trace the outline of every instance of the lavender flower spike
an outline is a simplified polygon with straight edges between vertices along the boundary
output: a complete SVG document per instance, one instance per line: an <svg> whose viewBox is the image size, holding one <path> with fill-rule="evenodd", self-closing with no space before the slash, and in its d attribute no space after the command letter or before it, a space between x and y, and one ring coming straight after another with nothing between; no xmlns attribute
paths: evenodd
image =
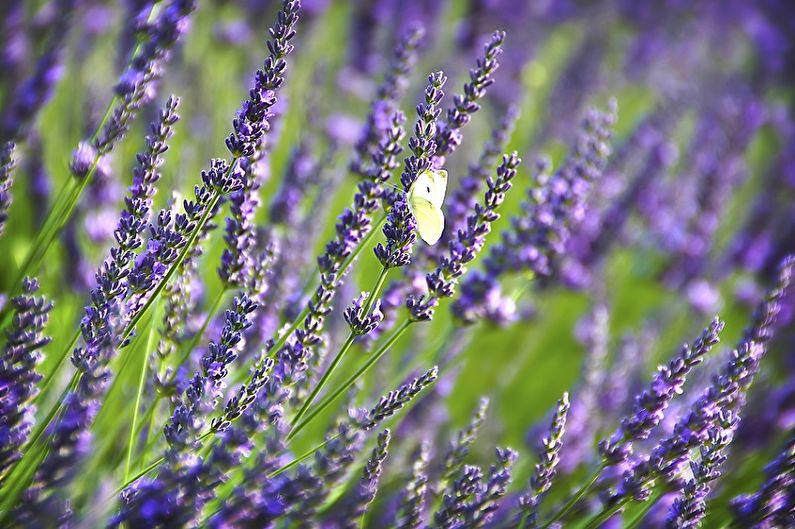
<svg viewBox="0 0 795 529"><path fill-rule="evenodd" d="M792 527L795 523L795 472L795 435L791 435L781 451L765 468L765 480L756 493L737 497L733 499L731 505L734 512L734 528L765 526L770 523L774 527Z"/></svg>
<svg viewBox="0 0 795 529"><path fill-rule="evenodd" d="M727 458L723 453L732 440L733 431L740 420L734 418L733 423L726 428L716 426L709 429L706 443L700 447L700 462L690 462L693 478L687 481L682 490L682 495L674 501L669 513L666 525L667 529L690 529L699 527L706 512L706 498L710 491L709 483L720 477L720 468Z"/></svg>
<svg viewBox="0 0 795 529"><path fill-rule="evenodd" d="M18 460L22 454L20 450L29 437L35 409L31 401L38 392L36 384L42 377L35 371L41 357L39 350L50 342L50 338L43 335L48 319L48 314L53 305L43 297L35 297L39 285L34 279L26 278L23 283L23 293L11 300L14 311L10 326L5 332L7 342L0 358L0 429L0 476L10 464Z"/></svg>
<svg viewBox="0 0 795 529"><path fill-rule="evenodd" d="M520 497L520 507L521 511L519 529L530 528L535 528L540 504L544 495L548 490L556 473L559 457L559 453L563 443L562 439L564 434L567 415L570 407L568 392L564 393L556 406L548 436L542 439L542 445L538 453L539 461L531 478L530 489L529 493Z"/></svg>
<svg viewBox="0 0 795 529"><path fill-rule="evenodd" d="M348 323L352 335L357 336L362 336L368 334L374 330L383 319L383 314L380 309L380 301L377 301L373 304L371 312L367 314L363 313L365 309L364 305L369 296L369 292L362 292L344 312L344 320Z"/></svg>
<svg viewBox="0 0 795 529"><path fill-rule="evenodd" d="M408 193L414 181L420 173L432 167L431 158L437 151L437 145L435 139L437 132L437 119L441 112L438 106L444 95L442 89L447 80L442 70L429 75L424 94L424 102L419 104L416 108L418 119L415 124L414 134L409 141L409 147L412 152L411 156L407 157L404 163L404 170L401 176L401 182L404 192Z"/></svg>
<svg viewBox="0 0 795 529"><path fill-rule="evenodd" d="M234 299L233 310L226 310L226 321L219 342L211 342L189 384L163 430L168 446L164 455L166 464L157 477L137 483L122 492L120 512L116 514L110 523L111 527L181 527L190 525L210 496L218 481L210 477L211 465L203 462L195 453L201 446L200 436L207 416L216 408L223 393L229 364L235 360L243 340L242 333L252 325L250 314L256 309L256 304L243 295ZM211 428L220 429L214 422Z"/></svg>
<svg viewBox="0 0 795 529"><path fill-rule="evenodd" d="M512 188L512 181L521 162L516 152L503 156L502 164L498 167L495 178L489 178L483 204L477 204L474 213L468 218L466 229L459 231L457 238L448 243L448 254L441 259L436 270L426 275L426 280L429 295L421 298L410 296L406 304L410 314L410 321L426 321L431 319L439 299L453 296L458 280L467 270L465 265L475 259L485 243L485 237L491 230L491 224L500 217L496 211L505 199L505 193Z"/></svg>
<svg viewBox="0 0 795 529"><path fill-rule="evenodd" d="M381 397L379 401L370 411L365 414L359 413L356 422L359 427L364 430L370 430L383 420L395 414L417 396L424 389L434 383L438 376L438 367L434 366L422 375Z"/></svg>
<svg viewBox="0 0 795 529"><path fill-rule="evenodd" d="M424 33L422 27L416 26L409 29L397 45L391 62L382 82L378 87L375 100L371 104L370 111L360 137L355 146L353 158L350 165L350 170L364 178L368 176L372 168L372 157L377 155L380 139L389 125L391 117L398 109L400 98L408 83L407 78L416 63L417 49Z"/></svg>
<svg viewBox="0 0 795 529"><path fill-rule="evenodd" d="M462 140L460 129L471 120L471 115L480 109L478 102L486 93L486 89L494 83L493 75L499 65L497 59L502 52L502 47L505 37L505 31L495 31L484 47L484 56L477 59L477 67L470 70L470 81L464 85L464 93L454 96L454 106L447 110L446 120L440 124L435 139L437 147L435 165L440 168L444 162L444 157L452 153Z"/></svg>
<svg viewBox="0 0 795 529"><path fill-rule="evenodd" d="M494 513L500 506L499 502L505 495L511 480L511 469L518 456L517 452L509 448L496 448L497 463L491 466L486 483L478 487L470 504L466 506L463 518L465 528L479 529L489 523Z"/></svg>
<svg viewBox="0 0 795 529"><path fill-rule="evenodd" d="M374 249L374 253L384 269L408 265L411 261L411 251L416 241L416 222L410 211L408 204L404 195L396 193L383 232L387 241L386 246L379 242Z"/></svg>
<svg viewBox="0 0 795 529"><path fill-rule="evenodd" d="M614 465L624 461L632 454L632 441L647 439L654 427L662 420L664 413L674 396L681 393L687 376L691 370L702 362L704 357L719 340L719 335L725 325L717 316L691 345L684 344L679 352L667 366L660 366L650 385L637 396L632 414L622 419L620 428L609 438L600 442L599 449L601 454L609 464Z"/></svg>
<svg viewBox="0 0 795 529"><path fill-rule="evenodd" d="M416 529L422 524L422 515L425 505L428 479L427 468L430 451L430 444L424 440L410 458L413 462L411 476L403 492L395 526L399 529Z"/></svg>
<svg viewBox="0 0 795 529"><path fill-rule="evenodd" d="M4 232L5 223L8 217L8 211L11 205L12 197L10 189L14 181L13 174L16 164L14 158L15 143L11 142L6 142L0 150L0 234Z"/></svg>
<svg viewBox="0 0 795 529"><path fill-rule="evenodd" d="M364 468L362 478L353 497L350 508L342 526L346 529L357 529L363 525L363 519L369 505L375 498L384 462L387 456L391 436L390 431L386 429L378 435L376 447L372 451L371 455Z"/></svg>
<svg viewBox="0 0 795 529"><path fill-rule="evenodd" d="M132 124L140 108L152 98L155 92L151 88L163 74L164 66L171 56L171 50L187 29L189 17L196 8L196 0L172 0L164 5L153 22L146 27L145 40L131 60L129 66L121 76L115 87L116 94L121 100L114 108L108 120L97 134L91 145L97 156L101 156L112 151L116 143L123 138Z"/></svg>

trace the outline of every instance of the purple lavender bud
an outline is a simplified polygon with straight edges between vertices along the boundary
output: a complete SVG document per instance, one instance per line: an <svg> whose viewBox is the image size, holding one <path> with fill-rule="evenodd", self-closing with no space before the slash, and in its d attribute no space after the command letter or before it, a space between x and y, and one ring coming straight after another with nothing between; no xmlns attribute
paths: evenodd
<svg viewBox="0 0 795 529"><path fill-rule="evenodd" d="M336 236L326 244L325 251L318 259L321 282L307 304L309 311L295 335L295 340L282 349L294 368L302 371L306 369L307 361L312 356L312 349L321 342L321 335L326 314L331 310L331 303L342 279L341 274L343 264L372 227L371 217L379 207L383 189L382 185L389 177L393 169L397 167L396 158L400 151L399 143L403 136L401 124L402 115L395 113L391 126L386 132L380 144L380 151L374 158L377 167L371 172L369 180L359 182L352 207L343 212L335 226Z"/></svg>
<svg viewBox="0 0 795 529"><path fill-rule="evenodd" d="M461 130L471 119L471 115L480 109L479 100L485 96L487 88L494 83L493 75L499 65L497 58L502 52L502 47L505 37L505 31L495 31L484 47L484 55L476 60L476 68L469 70L470 80L463 87L463 94L454 95L453 106L447 110L446 120L438 125L435 138L436 148L434 165L440 168L444 163L445 157L452 153L462 141Z"/></svg>
<svg viewBox="0 0 795 529"><path fill-rule="evenodd" d="M410 28L396 46L392 60L386 71L382 82L377 89L375 97L371 104L366 123L362 129L354 150L354 156L350 165L350 170L366 179L372 168L371 159L377 154L380 140L390 123L391 118L398 109L399 101L408 83L407 79L416 64L417 49L424 33L420 26Z"/></svg>
<svg viewBox="0 0 795 529"><path fill-rule="evenodd" d="M269 128L270 111L276 103L275 93L282 85L287 64L285 57L291 53L294 47L290 42L295 37L300 3L296 0L284 0L277 19L277 24L269 29L271 37L267 42L269 54L262 68L256 72L254 86L249 93L249 99L243 103L237 118L233 120L234 131L226 138L227 147L234 158L252 155L256 151L258 141Z"/></svg>
<svg viewBox="0 0 795 529"><path fill-rule="evenodd" d="M225 386L224 380L228 373L227 368L237 357L243 332L251 326L250 315L258 306L244 294L235 298L232 310L226 310L225 322L220 341L216 343L211 341L200 362L200 371L196 372L184 394L183 402L178 406L164 430L165 437L171 447L186 452L196 446L201 420L196 415L200 412L207 414L217 407ZM211 430L216 432L225 429L230 423L225 417L211 421ZM234 402L227 410L234 412L240 407ZM268 371L263 371L257 378L263 378Z"/></svg>
<svg viewBox="0 0 795 529"><path fill-rule="evenodd" d="M273 367L274 363L272 359L266 359L261 365L255 368L250 381L246 384L240 387L234 395L228 401L225 407L224 416L212 420L211 428L216 431L222 431L229 427L230 424L244 413L249 406L255 401L260 391L269 381L269 375Z"/></svg>
<svg viewBox="0 0 795 529"><path fill-rule="evenodd" d="M146 39L139 47L128 68L121 76L115 88L116 95L120 100L115 106L108 119L93 141L93 147L99 155L107 154L114 148L115 144L125 136L141 107L155 96L153 87L162 75L165 63L169 60L173 46L186 31L189 19L196 6L195 0L173 0L160 8L156 19L146 27Z"/></svg>
<svg viewBox="0 0 795 529"><path fill-rule="evenodd" d="M343 525L344 529L358 529L362 523L368 507L375 498L381 476L383 464L387 456L390 440L390 431L386 429L378 435L376 447L372 451L363 471L362 477L351 501L351 505L348 509Z"/></svg>
<svg viewBox="0 0 795 529"><path fill-rule="evenodd" d="M490 401L485 397L480 399L479 405L475 413L466 427L458 432L456 437L450 444L449 448L444 457L444 462L439 485L435 488L440 489L442 484L449 482L453 477L459 473L469 452L469 448L476 439L480 428L485 419L487 409Z"/></svg>
<svg viewBox="0 0 795 529"><path fill-rule="evenodd" d="M399 529L417 529L422 523L422 515L425 507L428 481L427 469L430 451L430 444L424 441L413 454L412 474L403 491L397 516L396 525Z"/></svg>
<svg viewBox="0 0 795 529"><path fill-rule="evenodd" d="M477 162L470 164L467 175L461 179L458 186L447 200L446 228L436 248L444 248L459 230L465 229L468 216L477 203L477 194L481 191L483 184L494 169L499 157L504 151L519 115L518 107L510 107L496 126L492 129L490 137L483 148Z"/></svg>
<svg viewBox="0 0 795 529"><path fill-rule="evenodd" d="M48 36L44 51L38 60L30 77L18 86L15 94L8 100L0 119L0 145L10 141L18 141L22 140L30 124L35 120L36 116L49 100L63 73L62 59L65 41L68 35L77 0L60 0L52 2L53 14L47 27L36 28L40 34Z"/></svg>
<svg viewBox="0 0 795 529"><path fill-rule="evenodd" d="M6 142L0 150L0 234L4 232L5 223L8 217L8 213L12 200L10 189L14 181L13 174L16 164L14 157L15 144L11 142Z"/></svg>
<svg viewBox="0 0 795 529"><path fill-rule="evenodd" d="M364 430L370 430L383 420L395 414L417 396L424 389L434 383L438 376L438 367L434 366L419 377L415 378L410 382L402 385L398 388L381 397L378 403L364 416L357 418L356 422L357 426Z"/></svg>
<svg viewBox="0 0 795 529"><path fill-rule="evenodd" d="M482 204L477 204L473 214L468 218L466 229L459 232L455 240L451 240L448 245L448 254L440 259L436 270L426 275L426 281L429 295L422 298L411 296L407 302L411 320L416 321L431 320L438 299L453 296L458 279L466 272L466 264L473 261L485 244L485 237L491 230L491 224L500 217L496 211L505 199L505 193L513 187L511 182L521 161L515 151L510 155L504 155L502 162L496 172L496 177L487 179L488 188Z"/></svg>
<svg viewBox="0 0 795 529"><path fill-rule="evenodd" d="M582 121L582 129L574 147L559 170L549 179L546 174L546 164L540 165L537 175L538 184L529 188L527 201L522 204L522 214L512 219L512 230L504 232L500 243L492 247L486 259L486 270L493 275L500 275L508 271L518 272L529 271L539 275L551 274L554 259L563 253L573 227L580 223L584 214L584 202L593 183L600 178L610 151L611 130L616 118L616 105L612 100L607 114L592 109Z"/></svg>
<svg viewBox="0 0 795 529"><path fill-rule="evenodd" d="M765 468L765 480L756 492L750 495L742 495L734 498L731 503L735 525L739 527L790 527L795 521L794 517L795 509L795 475L792 470L795 466L795 436L791 436L785 443L783 448Z"/></svg>
<svg viewBox="0 0 795 529"><path fill-rule="evenodd" d="M477 529L485 526L490 522L495 512L500 506L499 502L504 497L511 480L511 469L518 456L517 452L509 448L496 448L497 463L491 466L485 483L478 487L470 504L466 506L463 518L464 526L470 528Z"/></svg>
<svg viewBox="0 0 795 529"><path fill-rule="evenodd" d="M680 497L675 500L670 509L666 525L667 529L689 529L699 527L706 512L706 498L710 491L709 483L721 476L720 468L727 458L723 453L733 439L733 431L714 427L709 429L706 441L700 448L700 461L690 463L693 478L685 483Z"/></svg>
<svg viewBox="0 0 795 529"><path fill-rule="evenodd" d="M297 527L306 528L311 527L317 511L321 506L335 485L345 474L355 459L362 443L362 432L347 421L342 421L336 428L337 432L335 436L328 435L329 442L322 451L316 452L311 471L305 474L300 484L304 498L297 505L291 515Z"/></svg>
<svg viewBox="0 0 795 529"><path fill-rule="evenodd" d="M632 453L632 442L647 439L652 429L660 423L668 406L673 398L681 393L688 374L692 369L703 361L703 357L719 342L719 335L725 325L717 316L691 345L684 344L678 354L665 366L660 366L650 385L637 396L632 414L623 418L619 429L608 439L602 440L599 444L600 453L609 464L617 464L626 460Z"/></svg>
<svg viewBox="0 0 795 529"><path fill-rule="evenodd" d="M376 301L372 306L372 310L368 314L364 314L364 305L370 293L366 292L362 292L360 296L354 300L350 306L344 312L344 319L349 325L351 334L358 336L362 336L368 334L374 330L383 319L383 314L380 309L380 301Z"/></svg>
<svg viewBox="0 0 795 529"><path fill-rule="evenodd" d="M52 304L43 297L34 296L39 287L36 279L24 278L22 294L10 300L13 311L10 326L4 331L7 341L0 358L0 425L0 472L4 472L8 466L22 457L21 448L26 442L33 424L35 408L31 400L39 393L36 384L41 378L36 369L41 357L40 350L50 342L50 338L43 334Z"/></svg>
<svg viewBox="0 0 795 529"><path fill-rule="evenodd" d="M416 107L418 118L415 124L414 134L409 140L409 147L412 153L404 162L404 170L400 177L404 192L408 193L414 181L421 172L432 168L431 158L436 152L437 146L435 140L437 133L437 120L441 112L438 106L444 95L442 89L447 80L442 70L428 75L428 83L424 92L424 101Z"/></svg>
<svg viewBox="0 0 795 529"><path fill-rule="evenodd" d="M463 470L460 477L452 483L448 490L444 495L441 506L438 511L434 513L434 519L435 525L442 529L451 529L456 527L463 526L459 517L466 512L469 502L480 487L483 476L482 470L475 466L466 465Z"/></svg>
<svg viewBox="0 0 795 529"><path fill-rule="evenodd" d="M411 251L416 241L416 222L410 210L405 198L402 194L395 193L395 200L392 204L383 231L386 238L386 246L379 242L374 249L374 253L384 268L390 268L408 265L411 260Z"/></svg>
<svg viewBox="0 0 795 529"><path fill-rule="evenodd" d="M562 397L557 404L547 436L542 439L538 454L539 463L536 464L530 483L530 490L520 498L520 507L521 511L519 529L530 528L535 528L539 506L545 494L551 486L559 461L559 453L562 446L567 416L570 407L568 393L564 393Z"/></svg>
<svg viewBox="0 0 795 529"><path fill-rule="evenodd" d="M260 203L257 192L261 184L257 180L244 173L241 176L242 188L229 196L230 211L226 221L226 227L224 235L226 247L222 253L218 274L227 288L240 288L253 273L254 258L252 254L257 243L256 239L255 216Z"/></svg>
<svg viewBox="0 0 795 529"><path fill-rule="evenodd" d="M94 166L98 157L96 150L92 147L90 143L81 141L77 148L73 153L70 163L70 171L75 178L81 179L85 178Z"/></svg>

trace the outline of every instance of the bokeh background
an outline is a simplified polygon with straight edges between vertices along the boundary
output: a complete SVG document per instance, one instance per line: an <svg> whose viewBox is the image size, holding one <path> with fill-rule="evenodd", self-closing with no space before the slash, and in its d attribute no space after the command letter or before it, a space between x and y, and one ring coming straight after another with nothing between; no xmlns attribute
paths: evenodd
<svg viewBox="0 0 795 529"><path fill-rule="evenodd" d="M528 1L489 0L427 1L369 0L358 2L307 0L278 110L259 220L267 224L270 201L286 178L304 178L304 195L288 214L324 219L307 232L292 234L287 251L299 253L303 279L314 273L314 258L334 231L334 219L349 203L357 180L346 171L351 151L375 87L400 34L417 22L427 29L402 107L411 120L428 73L442 68L449 77L446 93L458 92L490 32L500 28L508 32L495 83L464 134L464 143L446 163L452 190L510 106L520 113L505 151L516 150L525 159L490 241L506 228L531 183L533 159L543 155L559 166L575 140L580 120L589 106L606 108L610 97L618 102L612 157L604 177L591 193L585 219L550 278L517 277L504 287L515 299L517 320L504 326L483 323L467 329L454 328L448 309L403 339L366 380L364 394L375 394L392 373L424 369L441 349L460 347L460 356L423 405L422 418L444 433L465 424L482 395L492 399L488 418L471 456L472 462L489 462L496 443L532 452L551 408L564 391L599 403L578 427L594 432L610 433L624 407L603 402L628 401L657 365L690 340L718 313L726 322L723 344L737 341L780 258L795 249L795 131L792 84L795 13L787 1ZM47 255L40 276L43 292L56 300L48 330L54 338L44 355L67 344L80 318L95 271L110 246L113 227L147 128L169 93L182 97L181 120L171 143L154 207L163 207L174 194L188 194L210 157L225 157L224 136L266 51L263 45L277 2L202 1L154 96L89 187L63 234ZM0 289L7 291L57 190L70 175L67 168L73 149L98 123L134 41L128 23L143 2L87 2L81 2L63 33L63 53L51 96L21 143L13 203L0 246ZM743 451L718 489L707 526L717 527L732 495L753 490L762 478L761 470L795 422L793 334L788 326L781 329L749 398L747 415L735 442ZM52 3L32 1L3 6L1 95L6 102L34 65L60 15ZM204 249L196 322L221 287L215 271L223 246L221 230L215 230ZM373 283L379 267L366 248L338 296L340 308ZM618 203L624 217L594 255L582 247L596 238L609 210ZM337 309L329 319L330 351L344 339L347 329ZM298 447L311 447L330 422L331 414L298 439ZM130 380L114 398L120 402L134 398L134 369L129 371ZM576 465L563 469L562 481L576 483L585 473ZM644 165L655 156L662 160L653 178L643 180ZM717 352L693 380L693 388L705 384ZM519 463L515 482L526 482L532 458Z"/></svg>

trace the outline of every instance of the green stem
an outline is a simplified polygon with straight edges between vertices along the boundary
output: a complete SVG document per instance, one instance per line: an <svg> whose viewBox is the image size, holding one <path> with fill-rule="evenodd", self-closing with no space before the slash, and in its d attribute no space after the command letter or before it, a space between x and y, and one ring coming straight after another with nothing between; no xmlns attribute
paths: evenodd
<svg viewBox="0 0 795 529"><path fill-rule="evenodd" d="M373 355L352 375L333 392L316 406L313 410L308 413L304 420L293 427L286 439L288 441L296 435L305 427L320 413L335 401L339 397L350 389L394 344L405 331L413 322L407 319L397 327L395 331Z"/></svg>
<svg viewBox="0 0 795 529"><path fill-rule="evenodd" d="M176 366L182 366L187 362L191 354L206 331L209 324L219 307L229 289L228 285L223 287L218 293L215 299L209 309L200 328L194 335L189 343L184 349ZM174 375L176 378L176 370Z"/></svg>
<svg viewBox="0 0 795 529"><path fill-rule="evenodd" d="M629 500L625 498L619 501L614 505L603 510L595 516L590 519L584 529L596 529L602 525L607 520L627 504Z"/></svg>
<svg viewBox="0 0 795 529"><path fill-rule="evenodd" d="M39 389L39 393L34 397L33 402L35 404L41 400L45 395L50 386L66 360L69 356L69 352L73 350L80 336L80 331L78 327L75 331L70 340L61 351L58 357L55 365L44 377L41 382Z"/></svg>
<svg viewBox="0 0 795 529"><path fill-rule="evenodd" d="M303 404L303 405L291 422L293 425L298 424L301 419L336 369L341 362L343 358L350 349L356 337L357 336L350 332L347 338L318 382L314 387L312 391ZM291 440L294 432L290 431L286 437L286 441Z"/></svg>
<svg viewBox="0 0 795 529"><path fill-rule="evenodd" d="M287 471L304 461L339 437L339 433L329 438L322 443L310 449L300 456L292 460L286 464L275 470L268 475L269 480L277 476L282 473Z"/></svg>
<svg viewBox="0 0 795 529"><path fill-rule="evenodd" d="M125 483L123 484L115 490L113 495L116 496L133 483L155 469L161 464L165 461L164 457L161 457L151 463L132 477L125 480Z"/></svg>
<svg viewBox="0 0 795 529"><path fill-rule="evenodd" d="M575 504L587 494L596 482L606 466L603 462L594 472L587 481L567 502L562 508L558 511L543 525L541 529L547 529L555 522L567 514L575 505Z"/></svg>
<svg viewBox="0 0 795 529"><path fill-rule="evenodd" d="M330 364L308 397L304 402L302 407L291 422L293 425L298 423L305 414L338 366L353 344L357 335L351 332ZM389 271L389 267L383 267L377 279L374 289L369 293L362 310L362 314L366 316L370 314L370 311L384 284ZM288 433L286 440L288 441L293 437Z"/></svg>
<svg viewBox="0 0 795 529"><path fill-rule="evenodd" d="M199 235L221 197L220 193L215 192L211 201L204 211L200 220L187 243L183 248L176 260L142 307L131 320L125 330L122 336L122 341L126 340L130 335L139 321L146 313L158 297L160 293L182 263L192 249ZM234 167L235 163L232 163L228 172Z"/></svg>
<svg viewBox="0 0 795 529"><path fill-rule="evenodd" d="M368 296L365 303L363 310L363 315L369 315L373 305L376 300L380 294L381 289L382 289L390 269L387 267L383 267L377 279L375 286Z"/></svg>
<svg viewBox="0 0 795 529"><path fill-rule="evenodd" d="M154 346L155 325L151 323L147 341L146 352L143 358L143 365L140 372L134 407L132 424L131 424L126 456L124 477L126 481L129 477L132 458L132 454L134 450L137 429L136 428L143 391L145 384L147 369L149 361L149 356Z"/></svg>
<svg viewBox="0 0 795 529"><path fill-rule="evenodd" d="M22 280L27 274L33 260L45 238L49 237L57 221L61 216L61 212L65 206L65 202L71 192L70 186L75 182L70 178L62 187L55 202L49 211L27 254L14 279L8 286L9 295L7 296L9 300L16 296L19 292ZM0 312L0 319L5 327L12 304L7 302Z"/></svg>
<svg viewBox="0 0 795 529"><path fill-rule="evenodd" d="M664 493L657 491L652 497L647 500L642 510L637 513L627 525L625 525L624 529L633 529L639 525L643 520L648 513L654 506L663 494Z"/></svg>
<svg viewBox="0 0 795 529"><path fill-rule="evenodd" d="M135 435L139 435L145 425L148 423L148 429L147 434L140 458L144 462L147 458L149 450L154 441L153 434L155 427L155 413L158 405L162 397L158 394L154 400L153 404L148 409L140 425L139 432Z"/></svg>

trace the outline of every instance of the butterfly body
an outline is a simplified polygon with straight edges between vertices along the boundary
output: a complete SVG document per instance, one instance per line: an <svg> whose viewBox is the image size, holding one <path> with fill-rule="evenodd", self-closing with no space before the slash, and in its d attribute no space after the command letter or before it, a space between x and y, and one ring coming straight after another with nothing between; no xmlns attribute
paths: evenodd
<svg viewBox="0 0 795 529"><path fill-rule="evenodd" d="M429 245L433 245L437 243L444 229L444 216L442 210L447 184L447 172L443 170L426 170L419 174L408 191L407 195L409 208L414 216L420 237Z"/></svg>

